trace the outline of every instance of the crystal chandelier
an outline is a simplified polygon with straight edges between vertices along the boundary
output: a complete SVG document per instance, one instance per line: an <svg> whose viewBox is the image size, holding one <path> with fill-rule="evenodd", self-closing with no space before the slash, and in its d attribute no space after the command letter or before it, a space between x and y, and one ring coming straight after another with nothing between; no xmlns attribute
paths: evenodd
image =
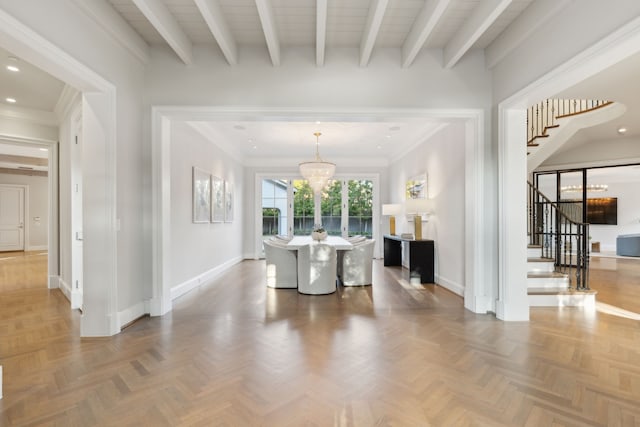
<svg viewBox="0 0 640 427"><path fill-rule="evenodd" d="M319 140L320 132L315 132L316 140L316 152L315 159L312 161L299 163L299 169L301 174L308 182L314 192L318 192L322 190L330 178L334 175L336 166L334 163L327 162L322 160L319 154Z"/></svg>
<svg viewBox="0 0 640 427"><path fill-rule="evenodd" d="M608 190L608 185L602 184L588 184L586 187L587 192L604 192ZM582 185L570 185L561 187L561 192L578 192L582 193L583 189Z"/></svg>

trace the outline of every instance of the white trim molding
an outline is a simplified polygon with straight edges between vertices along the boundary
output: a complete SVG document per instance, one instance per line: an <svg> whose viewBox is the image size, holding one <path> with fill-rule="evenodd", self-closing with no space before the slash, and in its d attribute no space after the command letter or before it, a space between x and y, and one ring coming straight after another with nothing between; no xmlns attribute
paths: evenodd
<svg viewBox="0 0 640 427"><path fill-rule="evenodd" d="M171 288L171 300L174 300L179 297L202 285L210 282L215 278L222 274L233 266L243 261L243 257L236 257L222 264L212 268L198 275Z"/></svg>
<svg viewBox="0 0 640 427"><path fill-rule="evenodd" d="M498 265L495 251L491 250L491 242L484 238L486 225L495 214L491 206L480 205L492 192L492 184L484 176L484 159L490 157L490 141L485 141L484 122L484 111L480 109L369 109L365 108L339 109L235 107L152 106L152 167L153 251L152 265L153 273L153 294L151 302L151 315L162 315L171 310L172 299L176 294L170 283L171 226L170 213L171 203L170 188L171 176L170 153L170 133L172 121L188 122L194 121L247 120L261 120L286 117L293 119L316 121L353 121L405 118L430 120L437 119L464 119L467 123L465 154L465 245L472 249L465 253L465 275L464 298L474 302L464 306L476 313L485 313L492 310L497 291L495 284L490 282L492 267ZM178 286L188 289L197 284L188 281ZM254 212L258 207L258 201L254 201ZM261 252L256 248L252 248L257 253Z"/></svg>

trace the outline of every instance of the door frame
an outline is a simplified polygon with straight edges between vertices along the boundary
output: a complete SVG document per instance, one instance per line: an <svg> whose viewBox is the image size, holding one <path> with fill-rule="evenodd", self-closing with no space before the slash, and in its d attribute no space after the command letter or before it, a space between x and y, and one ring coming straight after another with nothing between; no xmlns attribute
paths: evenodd
<svg viewBox="0 0 640 427"><path fill-rule="evenodd" d="M4 142L16 145L20 145L32 147L44 148L48 148L48 188L47 192L48 198L47 208L48 212L47 219L48 224L47 241L48 260L47 273L47 288L52 289L59 287L59 238L58 229L59 221L58 202L59 198L58 193L58 142L51 140L11 135L0 133L0 143ZM25 244L25 251L28 247L29 230L28 191L28 185L25 194L25 230L24 234Z"/></svg>
<svg viewBox="0 0 640 427"><path fill-rule="evenodd" d="M83 131L84 139L92 141L91 149L83 152L83 180L86 192L92 195L91 203L83 203L84 216L93 218L91 222L86 222L83 232L85 237L84 254L84 267L85 284L83 293L85 310L81 319L80 336L111 336L121 331L118 321L118 296L116 210L116 110L116 86L91 68L0 8L0 46L38 67L46 70L55 77L82 92Z"/></svg>

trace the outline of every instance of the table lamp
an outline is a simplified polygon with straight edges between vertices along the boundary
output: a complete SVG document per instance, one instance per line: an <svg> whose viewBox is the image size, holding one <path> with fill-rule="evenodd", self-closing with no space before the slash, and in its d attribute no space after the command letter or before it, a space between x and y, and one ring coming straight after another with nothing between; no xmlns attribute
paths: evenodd
<svg viewBox="0 0 640 427"><path fill-rule="evenodd" d="M405 202L405 213L408 215L414 215L415 239L418 240L422 240L422 214L426 214L428 211L428 200L425 198L418 198L414 199L407 199Z"/></svg>
<svg viewBox="0 0 640 427"><path fill-rule="evenodd" d="M389 226L391 235L396 235L395 222L395 216L402 213L402 206L399 204L382 204L382 216L389 216Z"/></svg>

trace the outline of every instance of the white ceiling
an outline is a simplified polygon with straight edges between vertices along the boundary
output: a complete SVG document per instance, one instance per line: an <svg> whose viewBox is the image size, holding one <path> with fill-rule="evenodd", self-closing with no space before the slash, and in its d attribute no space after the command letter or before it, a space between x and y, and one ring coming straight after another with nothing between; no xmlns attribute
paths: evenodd
<svg viewBox="0 0 640 427"><path fill-rule="evenodd" d="M581 129L557 152L559 154L591 142L601 142L613 143L617 140L632 138L640 138L640 77L640 54L636 54L560 93L553 98L576 99L594 99L609 100L621 103L627 107L627 111L620 117L609 122L589 128ZM623 136L616 131L620 126L629 129Z"/></svg>
<svg viewBox="0 0 640 427"><path fill-rule="evenodd" d="M392 121L363 122L329 121L310 122L306 121L235 121L213 122L192 122L189 123L219 145L224 146L229 151L234 151L241 157L249 161L269 158L290 159L296 162L313 159L315 155L316 132L322 133L318 140L320 156L327 161L335 161L349 159L370 163L383 159L386 165L388 160L407 152L417 144L422 143L448 122L440 120L396 119Z"/></svg>
<svg viewBox="0 0 640 427"><path fill-rule="evenodd" d="M316 46L316 22L317 0L271 0L276 32L281 46ZM356 47L360 46L367 23L369 12L375 2L371 0L327 0L326 47ZM255 0L218 0L223 17L237 45L266 46L265 35ZM401 47L425 4L426 0L389 0L384 13L375 45L379 47ZM201 44L217 44L194 0L161 0L191 42ZM482 0L451 0L441 18L423 47L443 48L466 22ZM165 40L132 0L108 0L112 5L148 44L166 44ZM533 0L513 0L474 44L471 48L486 48Z"/></svg>
<svg viewBox="0 0 640 427"><path fill-rule="evenodd" d="M64 83L60 81L38 68L18 58L10 60L16 56L0 47L0 63L1 67L0 72L0 103L8 106L38 110L49 111L53 111L55 106L64 87ZM19 68L20 72L13 72L5 68L9 65L15 65ZM7 96L17 100L16 104L11 104L6 101Z"/></svg>

